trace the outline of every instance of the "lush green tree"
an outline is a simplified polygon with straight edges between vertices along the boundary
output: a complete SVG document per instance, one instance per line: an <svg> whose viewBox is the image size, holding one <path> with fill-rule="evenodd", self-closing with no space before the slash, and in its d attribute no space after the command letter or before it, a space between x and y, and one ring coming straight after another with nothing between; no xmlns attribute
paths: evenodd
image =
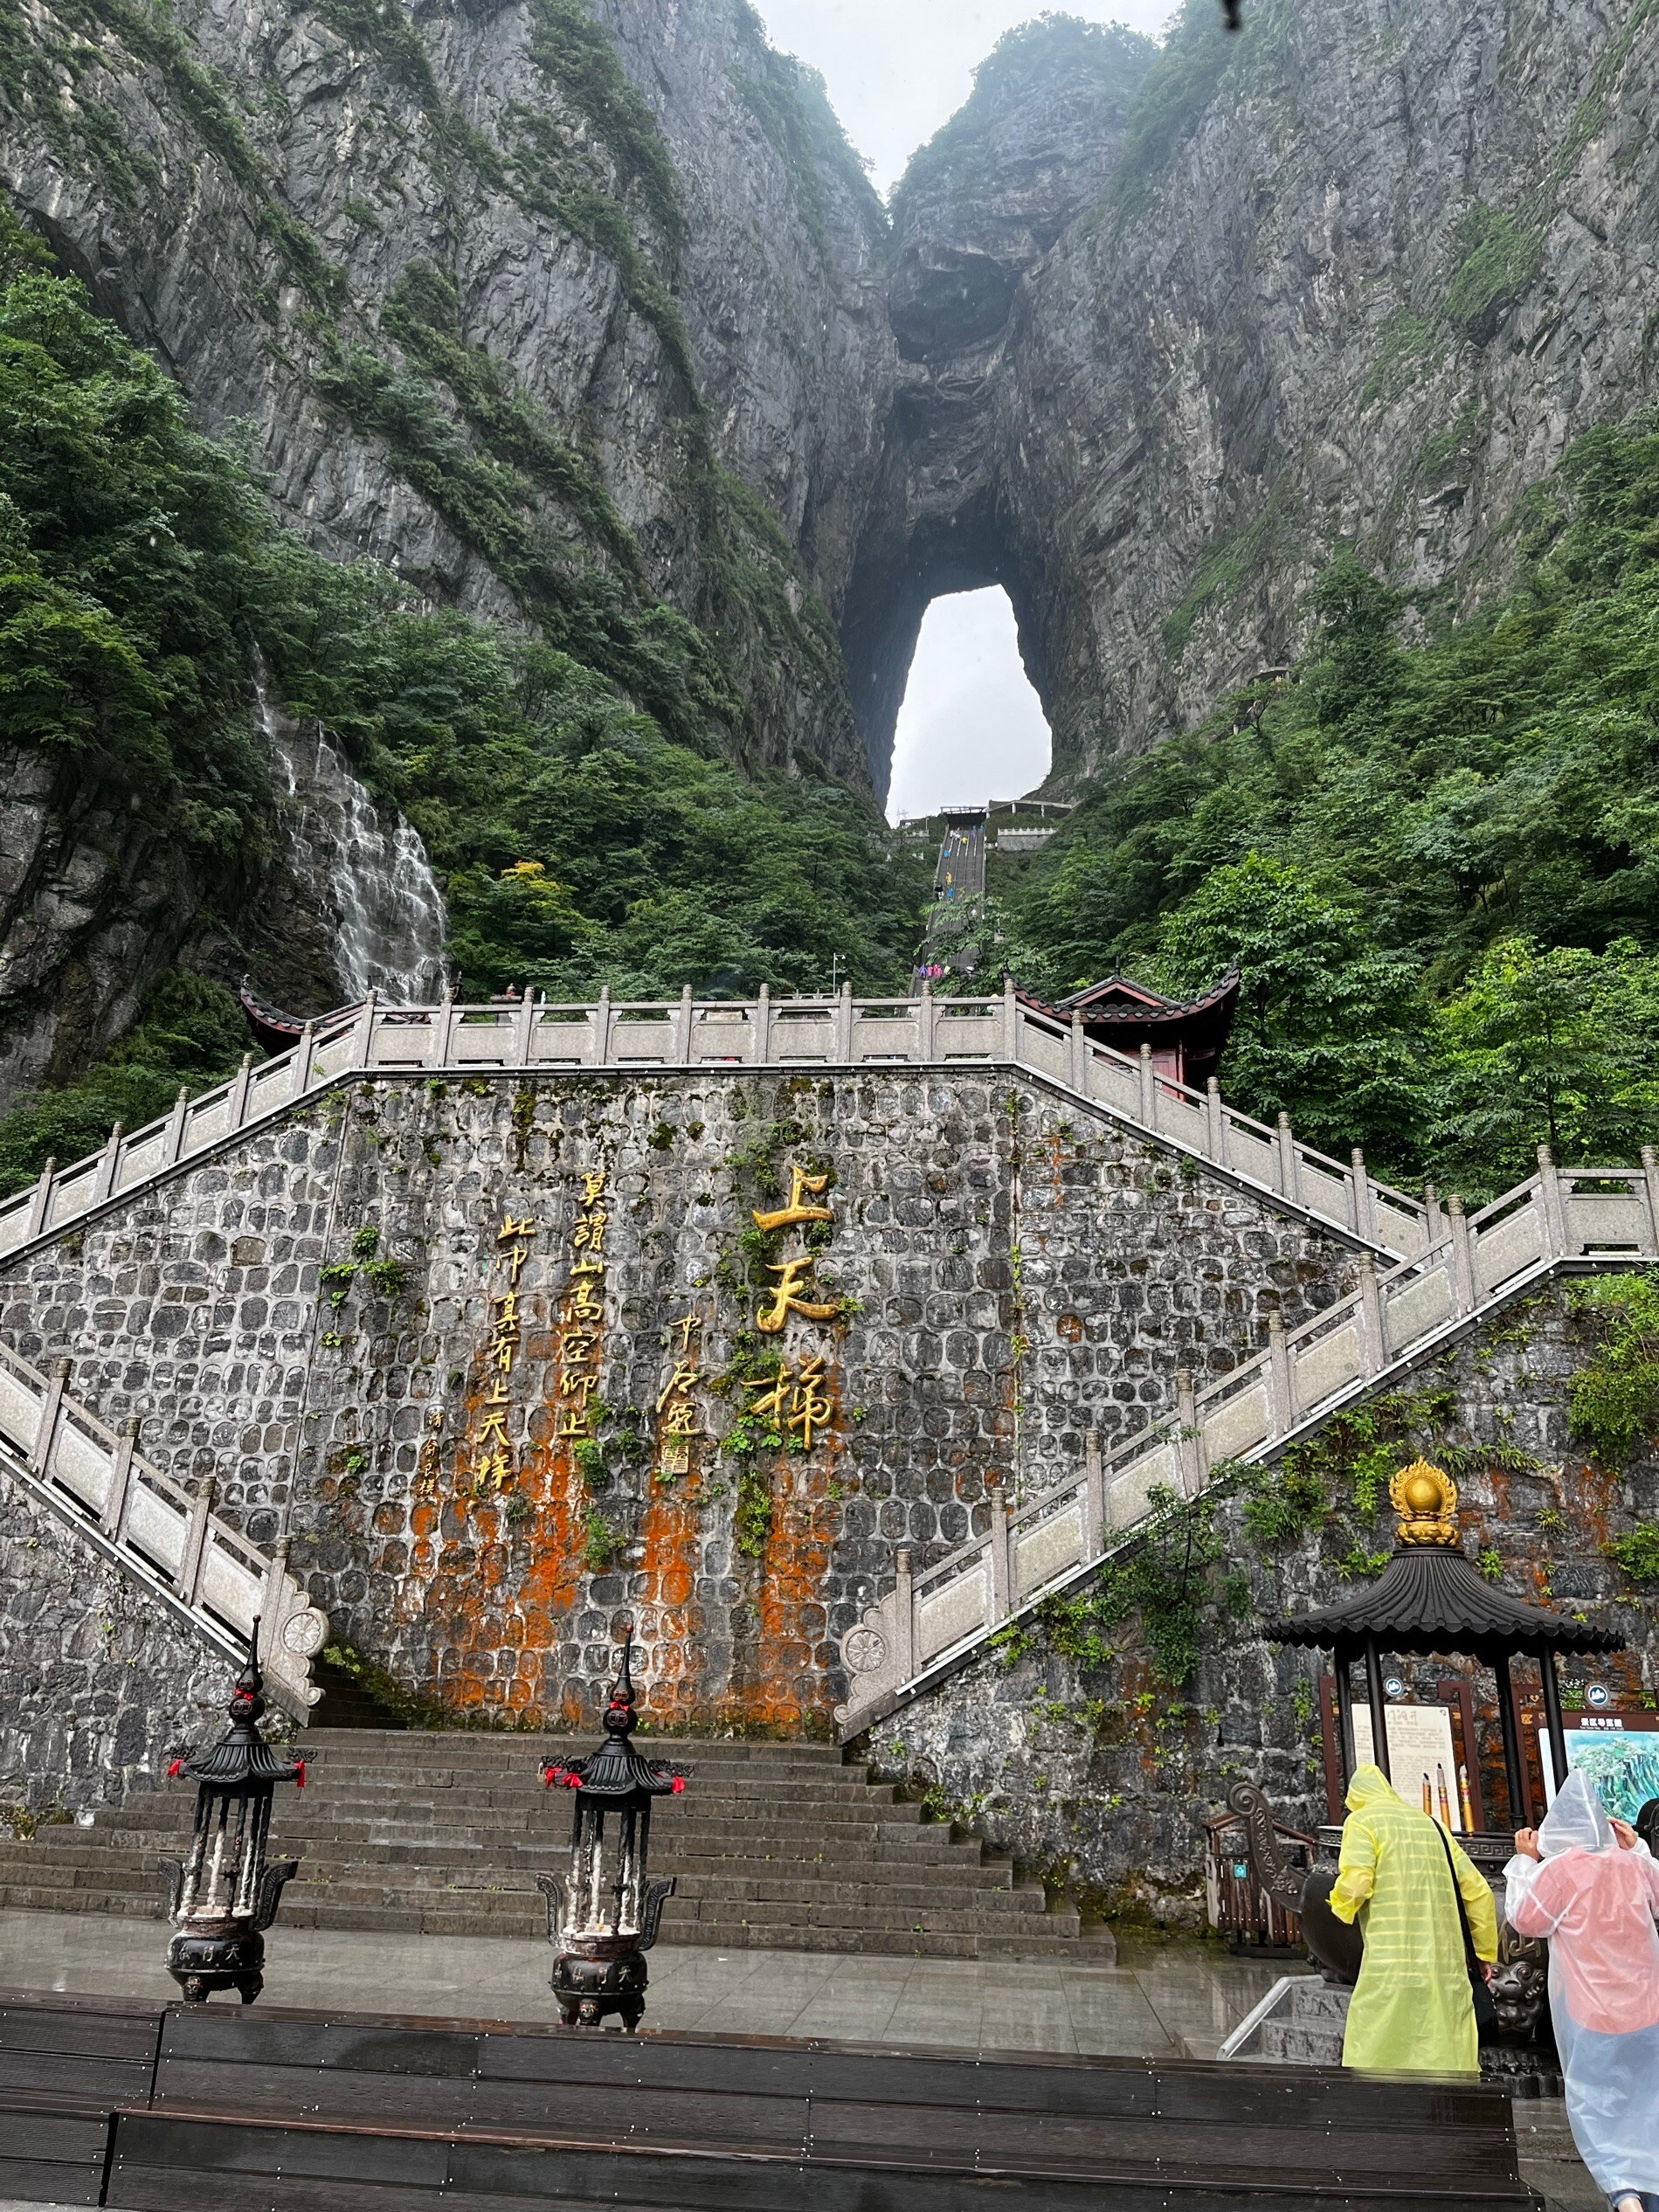
<svg viewBox="0 0 1659 2212"><path fill-rule="evenodd" d="M136 1025L101 1063L69 1084L24 1096L0 1122L0 1192L10 1192L37 1178L50 1158L65 1165L84 1158L103 1144L114 1123L135 1130L168 1112L181 1086L194 1092L229 1078L251 1044L240 1005L229 989L198 976L176 972L165 977L146 1003Z"/></svg>
<svg viewBox="0 0 1659 2212"><path fill-rule="evenodd" d="M247 723L245 673L253 635L241 616L254 591L259 547L273 528L246 474L228 453L191 429L182 393L144 354L89 310L79 287L45 273L13 224L0 226L0 707L10 737L45 751L82 801L96 787L136 800L142 811L209 872L246 861L259 847L266 782Z"/></svg>
<svg viewBox="0 0 1659 2212"><path fill-rule="evenodd" d="M1635 1159L1642 1144L1659 1135L1659 957L1644 955L1634 939L1619 940L1600 956L1582 947L1539 948L1528 938L1509 937L1490 948L1462 988L1436 1011L1431 1039L1438 1061L1441 1116L1434 1139L1442 1173L1467 1192L1489 1198L1533 1172L1538 1145L1546 1143L1560 1165L1611 1164Z"/></svg>
<svg viewBox="0 0 1659 2212"><path fill-rule="evenodd" d="M1290 865L1254 853L1236 865L1215 869L1162 924L1156 971L1162 987L1179 996L1198 996L1235 966L1241 974L1239 1006L1227 1060L1230 1098L1269 1123L1284 1111L1305 1140L1336 1152L1359 1143L1386 1168L1409 1163L1421 1109L1421 1075L1414 1045L1420 1013L1414 964L1381 950L1355 903L1334 897Z"/></svg>

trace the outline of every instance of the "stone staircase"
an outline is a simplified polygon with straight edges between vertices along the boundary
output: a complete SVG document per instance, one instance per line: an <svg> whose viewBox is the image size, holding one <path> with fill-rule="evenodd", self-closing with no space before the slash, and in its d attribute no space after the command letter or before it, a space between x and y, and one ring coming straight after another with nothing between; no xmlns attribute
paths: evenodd
<svg viewBox="0 0 1659 2212"><path fill-rule="evenodd" d="M1082 1926L1075 1911L1050 1911L1043 1887L1017 1879L1012 1863L923 1815L828 1745L650 1738L641 1746L692 1768L688 1790L656 1808L652 1828L652 1870L679 1878L660 1930L665 1944L879 1953L939 1957L1111 1960L1110 1934ZM543 1763L568 1760L591 1745L531 1736L318 1727L306 1732L307 1789L279 1791L272 1855L300 1856L302 1871L285 1893L279 1925L442 1935L539 1938L547 1925L536 1877L565 1867L571 1817L569 1801L543 1788ZM176 1783L99 1811L92 1825L43 1828L30 1840L0 1842L0 1907L160 1917L159 1852L176 1850L189 1827L195 1792Z"/></svg>

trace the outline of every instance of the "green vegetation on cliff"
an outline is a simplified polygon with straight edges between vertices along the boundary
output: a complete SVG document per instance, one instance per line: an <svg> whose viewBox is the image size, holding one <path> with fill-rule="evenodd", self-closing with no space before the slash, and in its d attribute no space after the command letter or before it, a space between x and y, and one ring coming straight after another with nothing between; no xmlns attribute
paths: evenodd
<svg viewBox="0 0 1659 2212"><path fill-rule="evenodd" d="M591 563L558 646L427 607L408 582L372 563L333 564L280 526L240 459L192 429L178 388L86 304L0 206L0 710L10 745L52 765L51 809L110 820L113 834L141 849L165 850L233 948L236 921L277 835L277 812L252 711L256 672L291 711L324 719L379 795L400 804L424 835L451 907L457 981L464 994L531 985L556 996L653 996L824 987L835 961L866 992L905 987L926 879L924 864L903 856L868 798L811 766L747 777L721 758L717 716L730 703L696 630L669 609L635 603ZM181 1082L196 1089L230 1072L247 1042L224 985L175 975L115 1052L73 1085L31 1101L0 1123L0 1185L95 1147L115 1118L132 1127L163 1111ZM441 323L447 296L434 278L406 332L509 459L471 460L465 481L487 507L520 473L559 475L627 567L631 543L584 461ZM764 538L758 501L743 525Z"/></svg>
<svg viewBox="0 0 1659 2212"><path fill-rule="evenodd" d="M1336 1151L1359 1141L1379 1169L1489 1195L1530 1171L1535 1145L1548 1141L1562 1162L1629 1160L1659 1122L1659 425L1645 418L1583 436L1517 519L1525 561L1516 590L1477 619L1455 625L1378 583L1349 551L1338 555L1315 591L1318 635L1300 669L1240 695L1201 729L1116 769L1089 788L1066 829L1035 860L994 880L987 958L1003 957L1039 986L1058 993L1123 963L1178 992L1199 990L1234 962L1244 974L1240 1013L1222 1080L1234 1103L1268 1119L1284 1109L1310 1139ZM1401 639L1413 612L1430 633L1416 645Z"/></svg>

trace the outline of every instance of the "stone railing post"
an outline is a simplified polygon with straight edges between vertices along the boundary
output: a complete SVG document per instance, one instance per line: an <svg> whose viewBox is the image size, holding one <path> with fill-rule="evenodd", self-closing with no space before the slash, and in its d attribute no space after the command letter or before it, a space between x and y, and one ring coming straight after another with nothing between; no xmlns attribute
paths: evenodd
<svg viewBox="0 0 1659 2212"><path fill-rule="evenodd" d="M356 1028L352 1064L355 1068L367 1069L373 1065L373 1049L377 992L372 985L367 992L360 1010Z"/></svg>
<svg viewBox="0 0 1659 2212"><path fill-rule="evenodd" d="M915 1606L911 1550L900 1546L895 1554L895 1583L894 1595L895 1658L897 1682L902 1684L915 1674Z"/></svg>
<svg viewBox="0 0 1659 2212"><path fill-rule="evenodd" d="M1096 1556L1103 1548L1105 1532L1105 1501L1102 1442L1097 1430L1085 1431L1085 1463L1082 1518L1083 1559L1087 1560Z"/></svg>
<svg viewBox="0 0 1659 2212"><path fill-rule="evenodd" d="M1362 1372L1367 1376L1375 1374L1388 1363L1388 1348L1386 1319L1374 1261L1370 1254L1363 1254L1358 1260L1359 1328L1358 1332Z"/></svg>
<svg viewBox="0 0 1659 2212"><path fill-rule="evenodd" d="M689 1064L693 1058L695 1009L692 988L688 984L681 988L679 1034L676 1042L676 1056L681 1064Z"/></svg>
<svg viewBox="0 0 1659 2212"><path fill-rule="evenodd" d="M1071 1019L1068 1040L1068 1081L1073 1089L1084 1095L1087 1091L1086 1040L1080 1012L1074 1011Z"/></svg>
<svg viewBox="0 0 1659 2212"><path fill-rule="evenodd" d="M1227 1117L1217 1078L1213 1075L1207 1079L1206 1096L1206 1119L1207 1148L1212 1160L1221 1165L1227 1165Z"/></svg>
<svg viewBox="0 0 1659 2212"><path fill-rule="evenodd" d="M1298 1416L1295 1380L1282 1316L1275 1312L1268 1317L1268 1344L1269 1407L1273 1436L1283 1435L1295 1427Z"/></svg>
<svg viewBox="0 0 1659 2212"><path fill-rule="evenodd" d="M286 1532L278 1536L273 1546L261 1605L261 1618L266 1649L280 1635L286 1603L288 1559L290 1556L291 1537Z"/></svg>
<svg viewBox="0 0 1659 2212"><path fill-rule="evenodd" d="M119 1536L130 1482L132 1464L140 1428L140 1418L130 1414L123 1422L111 1466L111 1477L100 1522L106 1534Z"/></svg>
<svg viewBox="0 0 1659 2212"><path fill-rule="evenodd" d="M598 1003L593 1016L594 1032L594 1065L602 1067L611 1064L612 1016L610 988L606 985L601 988Z"/></svg>
<svg viewBox="0 0 1659 2212"><path fill-rule="evenodd" d="M1202 1489L1206 1477L1202 1441L1199 1428L1192 1372L1189 1368L1177 1370L1178 1455L1182 1495L1192 1498Z"/></svg>
<svg viewBox="0 0 1659 2212"><path fill-rule="evenodd" d="M1548 1144L1538 1146L1538 1193L1544 1256L1548 1258L1576 1256L1572 1253L1561 1182Z"/></svg>
<svg viewBox="0 0 1659 2212"><path fill-rule="evenodd" d="M186 1603L193 1607L199 1600L209 1526L217 1486L216 1477L211 1472L198 1482L190 1508L183 1550L176 1579L176 1587Z"/></svg>
<svg viewBox="0 0 1659 2212"><path fill-rule="evenodd" d="M56 1448L63 1401L71 1372L71 1362L65 1357L55 1362L41 1406L28 1464L31 1470L49 1476Z"/></svg>
<svg viewBox="0 0 1659 2212"><path fill-rule="evenodd" d="M114 1191L118 1172L125 1125L118 1122L113 1125L104 1150L95 1179L92 1201L94 1205L109 1197Z"/></svg>
<svg viewBox="0 0 1659 2212"><path fill-rule="evenodd" d="M25 1234L31 1238L42 1233L47 1225L50 1217L57 1163L55 1157L49 1157L45 1163L32 1192Z"/></svg>
<svg viewBox="0 0 1659 2212"><path fill-rule="evenodd" d="M1374 1186L1368 1174L1362 1149L1357 1145L1351 1149L1353 1227L1358 1234L1374 1241L1376 1234Z"/></svg>
<svg viewBox="0 0 1659 2212"><path fill-rule="evenodd" d="M1001 1017L1001 1056L1011 1061L1018 1060L1018 1008L1013 976L1004 975Z"/></svg>
<svg viewBox="0 0 1659 2212"><path fill-rule="evenodd" d="M837 1010L837 1055L843 1063L850 1063L854 1056L853 1040L854 1006L852 984L848 980L840 985Z"/></svg>
<svg viewBox="0 0 1659 2212"><path fill-rule="evenodd" d="M1425 1185L1424 1199L1427 1249L1433 1250L1444 1240L1447 1234L1445 1220L1440 1202L1437 1186L1431 1182Z"/></svg>
<svg viewBox="0 0 1659 2212"><path fill-rule="evenodd" d="M1300 1199L1299 1158L1289 1115L1282 1111L1277 1117L1278 1187L1282 1194L1296 1200Z"/></svg>
<svg viewBox="0 0 1659 2212"><path fill-rule="evenodd" d="M1461 1315L1472 1311L1476 1302L1476 1282L1470 1239L1462 1197L1454 1192L1447 1200L1450 1250L1449 1257L1453 1312Z"/></svg>
<svg viewBox="0 0 1659 2212"><path fill-rule="evenodd" d="M917 1013L918 1046L920 1060L924 1063L933 1061L936 1050L936 1006L931 979L923 980Z"/></svg>
<svg viewBox="0 0 1659 2212"><path fill-rule="evenodd" d="M1151 1044L1144 1042L1140 1048L1138 1068L1138 1111L1140 1122L1150 1130L1156 1128L1156 1096Z"/></svg>
<svg viewBox="0 0 1659 2212"><path fill-rule="evenodd" d="M297 1098L304 1096L310 1087L315 1049L315 1023L308 1019L303 1027L301 1038L293 1055L294 1077L293 1096Z"/></svg>
<svg viewBox="0 0 1659 2212"><path fill-rule="evenodd" d="M181 1086L170 1110L167 1134L163 1143L163 1158L166 1165L176 1164L184 1155L189 1118L190 1096L188 1086Z"/></svg>
<svg viewBox="0 0 1659 2212"><path fill-rule="evenodd" d="M521 1068L528 1068L531 1061L536 1009L533 989L526 985L515 1014L515 1063Z"/></svg>
<svg viewBox="0 0 1659 2212"><path fill-rule="evenodd" d="M988 1537L989 1576L987 1593L986 1628L993 1628L1006 1618L1010 1610L1012 1579L1012 1543L1008 1505L999 1493L992 1495Z"/></svg>
<svg viewBox="0 0 1659 2212"><path fill-rule="evenodd" d="M759 986L754 1013L755 1037L755 1060L759 1064L768 1064L771 1058L771 1019L769 985L764 981Z"/></svg>
<svg viewBox="0 0 1659 2212"><path fill-rule="evenodd" d="M437 1070L448 1066L452 1049L455 1014L455 996L453 987L446 986L443 992L432 1026L432 1069Z"/></svg>
<svg viewBox="0 0 1659 2212"><path fill-rule="evenodd" d="M233 1078L228 1104L228 1126L233 1129L241 1129L246 1118L253 1057L251 1052L243 1055L237 1075Z"/></svg>
<svg viewBox="0 0 1659 2212"><path fill-rule="evenodd" d="M1649 1221L1649 1251L1650 1255L1659 1255L1659 1155L1652 1146L1642 1146L1640 1152Z"/></svg>

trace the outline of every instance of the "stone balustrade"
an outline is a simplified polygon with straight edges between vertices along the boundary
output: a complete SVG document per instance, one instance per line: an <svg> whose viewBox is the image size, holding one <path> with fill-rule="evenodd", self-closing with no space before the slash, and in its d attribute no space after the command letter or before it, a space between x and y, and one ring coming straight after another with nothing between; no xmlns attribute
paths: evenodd
<svg viewBox="0 0 1659 2212"><path fill-rule="evenodd" d="M836 998L697 1002L688 991L678 1002L551 1005L534 1001L393 1008L375 999L308 1028L294 1049L255 1066L250 1056L233 1080L192 1100L182 1093L169 1116L129 1135L117 1128L102 1151L67 1169L51 1162L36 1184L0 1206L0 1257L17 1253L354 1074L475 1075L611 1070L861 1068L1002 1061L1045 1076L1110 1113L1392 1258L1416 1256L1440 1241L1445 1220L1432 1193L1424 1204L1375 1180L1357 1150L1346 1165L1296 1141L1287 1118L1272 1128L1226 1106L1213 1081L1201 1092L1156 1073L1146 1048L1137 1060L1092 1042L1075 1019L1069 1025L1020 1004L1010 985L998 997L855 1001L847 987Z"/></svg>
<svg viewBox="0 0 1659 2212"><path fill-rule="evenodd" d="M73 1524L161 1601L188 1616L193 1628L239 1666L254 1621L260 1620L260 1650L271 1693L301 1720L321 1694L311 1683L310 1662L327 1640L328 1621L288 1570L286 1543L266 1553L214 1514L211 1480L194 1489L181 1484L137 1451L135 1419L114 1431L69 1394L70 1361L59 1360L49 1377L9 1348L0 1344L0 1447L10 1474Z"/></svg>
<svg viewBox="0 0 1659 2212"><path fill-rule="evenodd" d="M845 1735L853 1736L964 1662L1004 1624L1078 1584L1147 1522L1160 1493L1191 1498L1226 1470L1266 1458L1545 1276L1566 1268L1603 1269L1659 1260L1659 1161L1648 1147L1641 1170L1558 1170L1541 1150L1538 1175L1470 1217L1453 1198L1435 1248L1379 1275L1368 1255L1361 1258L1359 1289L1291 1333L1272 1323L1268 1347L1197 1395L1185 1375L1178 1382L1178 1421L1150 1429L1104 1458L1090 1436L1082 1473L1034 1497L1002 1500L984 1534L916 1573L902 1552L895 1586L841 1638L850 1695L837 1717Z"/></svg>

